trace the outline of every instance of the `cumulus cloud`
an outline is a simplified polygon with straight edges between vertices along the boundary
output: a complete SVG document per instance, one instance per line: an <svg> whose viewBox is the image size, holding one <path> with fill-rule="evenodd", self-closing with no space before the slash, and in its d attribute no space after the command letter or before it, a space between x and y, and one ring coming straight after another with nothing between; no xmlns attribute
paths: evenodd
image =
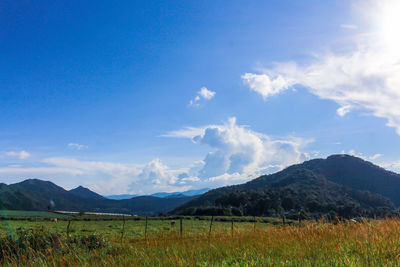
<svg viewBox="0 0 400 267"><path fill-rule="evenodd" d="M138 176L139 178L149 180L155 185L166 184L172 185L176 183L178 179L176 171L173 171L169 170L168 166L164 164L158 158L153 160L147 164L143 167L141 172Z"/></svg>
<svg viewBox="0 0 400 267"><path fill-rule="evenodd" d="M257 93L261 94L265 101L268 97L276 94L289 88L289 84L287 82L283 77L279 75L274 78L271 77L266 74L261 74L247 73L241 76L245 85L246 85L253 91Z"/></svg>
<svg viewBox="0 0 400 267"><path fill-rule="evenodd" d="M210 100L215 96L216 92L210 90L205 87L202 87L197 93L197 94L194 99L190 100L189 105L192 106L196 106L196 107L200 106L200 101L203 100Z"/></svg>
<svg viewBox="0 0 400 267"><path fill-rule="evenodd" d="M89 147L87 146L82 144L76 143L69 143L68 146L69 147L73 148L77 150L87 149Z"/></svg>
<svg viewBox="0 0 400 267"><path fill-rule="evenodd" d="M24 150L20 151L12 151L6 152L6 156L8 157L17 158L22 160L27 159L31 157L31 154Z"/></svg>
<svg viewBox="0 0 400 267"><path fill-rule="evenodd" d="M193 183L199 180L195 177L185 176L179 176L180 174L189 172L189 168L175 169L171 169L166 165L162 163L160 159L155 159L145 164L135 164L99 161L86 161L73 158L58 157L44 159L34 164L36 166L16 166L0 167L0 175L6 175L8 180L2 181L5 182L37 177L55 182L63 187L70 188L80 185L88 187L96 192L104 195L122 193L136 193L138 194L151 193L162 191L170 192L187 190L192 188Z"/></svg>
<svg viewBox="0 0 400 267"><path fill-rule="evenodd" d="M220 180L230 181L235 180L246 180L272 169L277 170L294 163L301 162L309 157L300 151L301 147L307 144L308 141L298 138L272 138L264 134L255 132L243 126L237 125L236 118L230 118L227 123L220 125L211 125L197 128L195 132L193 127L189 132L186 127L180 131L169 132L166 136L191 138L195 143L208 146L214 150L206 155L201 165L197 167L197 176L203 180L213 181Z"/></svg>
<svg viewBox="0 0 400 267"><path fill-rule="evenodd" d="M132 193L140 194L164 191L169 192L188 190L194 188L213 187L246 181L259 175L279 170L288 165L302 161L309 157L306 153L301 152L301 149L308 141L293 137L281 138L275 138L253 131L246 127L237 124L235 118L230 118L226 123L215 125L208 125L200 127L189 127L167 133L163 136L191 139L195 144L206 146L210 148L210 152L205 155L203 160L199 160L184 168L171 168L157 158L145 164L136 164L102 161L92 161L66 157L53 157L43 159L25 166L15 166L0 167L0 173L8 178L5 182L37 177L41 179L50 180L66 188L70 188L82 185L101 194ZM12 156L20 155L13 152Z"/></svg>

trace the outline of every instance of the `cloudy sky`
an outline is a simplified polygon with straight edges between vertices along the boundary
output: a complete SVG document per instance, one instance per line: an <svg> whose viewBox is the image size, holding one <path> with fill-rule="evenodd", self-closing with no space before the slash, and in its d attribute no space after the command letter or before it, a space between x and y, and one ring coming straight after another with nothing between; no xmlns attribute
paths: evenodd
<svg viewBox="0 0 400 267"><path fill-rule="evenodd" d="M13 183L29 178L49 180L69 189L82 184L102 194L171 192L241 183L262 174L274 172L294 163L340 153L356 155L391 170L400 171L400 35L400 1L393 0L291 1L287 0L255 1L98 1L52 1L4 0L0 5L0 182Z"/></svg>

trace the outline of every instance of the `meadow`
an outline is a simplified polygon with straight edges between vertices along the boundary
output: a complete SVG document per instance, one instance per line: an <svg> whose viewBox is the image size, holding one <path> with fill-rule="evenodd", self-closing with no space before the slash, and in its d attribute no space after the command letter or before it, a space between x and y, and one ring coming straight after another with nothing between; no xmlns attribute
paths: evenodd
<svg viewBox="0 0 400 267"><path fill-rule="evenodd" d="M210 232L211 217L185 217L182 221L182 234L179 218L148 218L146 231L146 219L140 217L120 218L122 217L84 216L78 217L64 217L55 222L48 221L48 216L37 217L33 220L20 220L13 218L1 220L0 237L0 260L3 265L28 266L400 266L400 219L364 220L357 223L346 221L332 223L324 221L314 221L292 222L283 225L280 220L270 218L214 217ZM70 226L67 234L68 222Z"/></svg>

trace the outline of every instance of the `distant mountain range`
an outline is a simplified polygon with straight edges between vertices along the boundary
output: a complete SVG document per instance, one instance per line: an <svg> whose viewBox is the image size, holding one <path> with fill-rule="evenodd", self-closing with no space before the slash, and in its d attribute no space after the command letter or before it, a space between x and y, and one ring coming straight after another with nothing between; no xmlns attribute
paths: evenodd
<svg viewBox="0 0 400 267"><path fill-rule="evenodd" d="M210 190L210 188L205 188L201 189L195 190L190 190L182 192L174 192L170 193L164 192L155 193L150 195L151 196L163 198L174 197L184 196L188 196L190 197L200 195ZM139 195L122 194L120 195L114 195L104 196L109 199L119 200L124 199L128 199L139 196Z"/></svg>
<svg viewBox="0 0 400 267"><path fill-rule="evenodd" d="M25 210L52 210L75 211L85 211L100 212L119 213L141 215L156 215L160 213L164 213L188 201L194 197L186 196L179 196L167 198L162 198L150 196L141 196L123 200L110 200L88 189L81 186L68 191L50 182L37 179L29 179L22 182L8 185L4 184L0 184L0 209Z"/></svg>
<svg viewBox="0 0 400 267"><path fill-rule="evenodd" d="M315 216L331 213L333 216L337 215L346 217L353 216L372 216L376 215L383 216L395 213L395 206L400 206L400 175L386 170L362 159L347 155L334 155L324 159L316 159L292 166L274 174L265 175L243 184L219 188L210 191L185 203L171 212L171 214L200 215L228 215L232 213L250 215L275 215L283 213L304 211Z"/></svg>
<svg viewBox="0 0 400 267"><path fill-rule="evenodd" d="M19 183L7 185L0 182L0 209L85 211L119 213L143 215L155 215L162 213L193 215L253 215L276 216L283 214L303 213L315 217L328 214L335 216L347 217L356 216L384 216L394 214L400 203L400 175L386 170L359 158L347 155L334 155L324 159L315 159L291 166L275 174L265 175L243 184L218 188L213 190L203 189L172 193L157 193L150 196L142 196L126 195L104 197L88 189L81 186L68 191L50 182L36 179L30 179ZM109 199L110 197L119 198L119 200Z"/></svg>

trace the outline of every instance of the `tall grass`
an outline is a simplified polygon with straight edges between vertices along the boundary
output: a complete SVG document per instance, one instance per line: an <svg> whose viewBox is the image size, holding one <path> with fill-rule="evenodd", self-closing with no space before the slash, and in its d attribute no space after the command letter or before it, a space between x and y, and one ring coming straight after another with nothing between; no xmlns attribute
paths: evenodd
<svg viewBox="0 0 400 267"><path fill-rule="evenodd" d="M299 225L271 225L267 227L236 227L232 236L230 231L219 229L210 235L207 231L194 234L184 234L182 239L177 231L166 232L161 235L138 239L126 238L122 240L117 234L101 243L98 237L73 236L69 238L63 235L58 236L54 242L54 235L43 233L37 233L39 239L50 240L43 248L31 241L27 242L22 253L13 252L12 246L6 245L25 241L5 236L1 237L1 249L3 254L2 263L6 265L63 266L270 266L400 266L400 221L396 219L366 220L360 223L342 222L335 224L324 222L305 222Z"/></svg>

